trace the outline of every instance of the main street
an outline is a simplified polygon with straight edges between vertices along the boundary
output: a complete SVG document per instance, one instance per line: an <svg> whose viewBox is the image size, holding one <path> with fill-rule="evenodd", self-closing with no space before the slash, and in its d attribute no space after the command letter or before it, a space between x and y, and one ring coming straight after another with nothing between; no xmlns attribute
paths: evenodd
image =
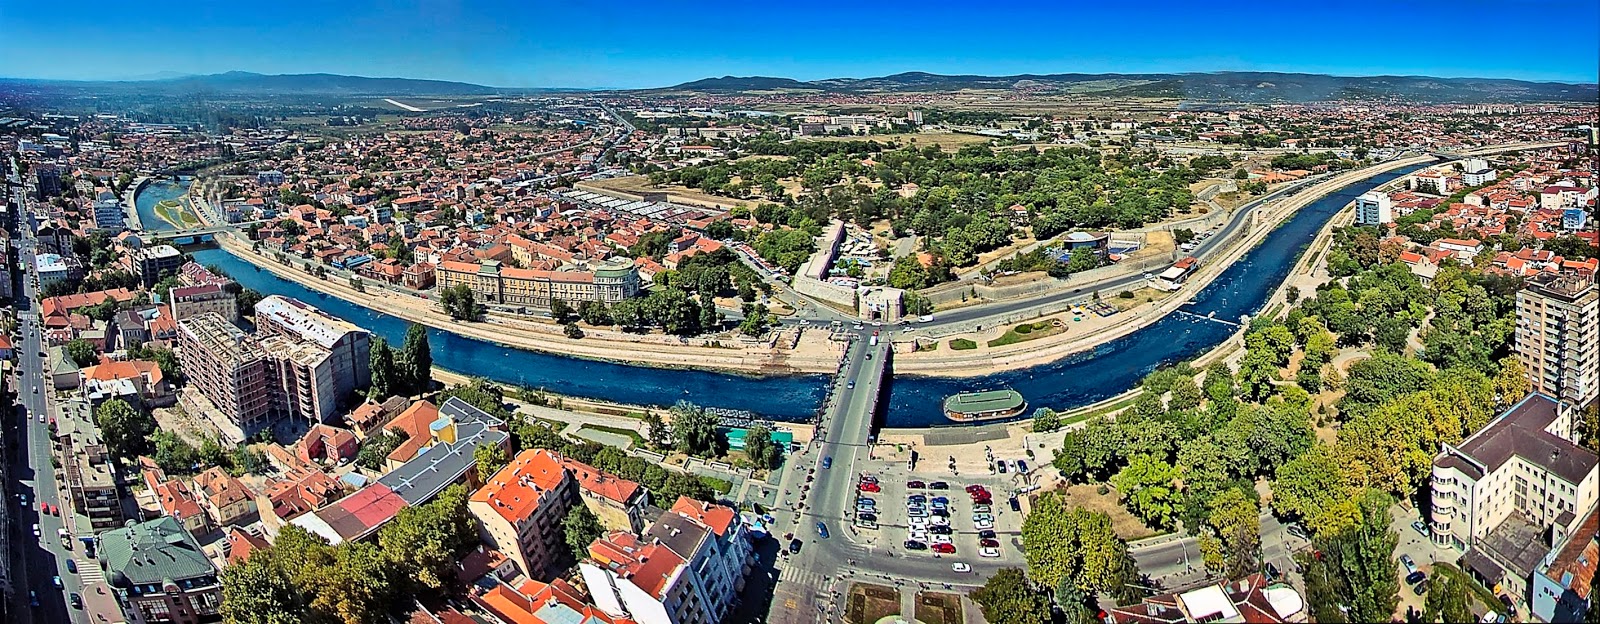
<svg viewBox="0 0 1600 624"><path fill-rule="evenodd" d="M79 577L66 571L66 562L76 552L64 547L56 534L65 527L64 518L72 513L72 506L60 493L51 459L49 396L51 389L41 353L46 348L37 312L38 290L34 283L33 260L35 244L33 215L26 210L19 216L21 236L17 252L24 266L21 288L16 290L15 307L21 339L16 346L19 372L17 410L5 418L5 439L9 474L15 479L6 485L6 504L12 506L11 538L14 545L12 621L22 623L88 622L85 611L68 607L67 594L82 592ZM59 509L56 515L41 513L41 501ZM30 607L30 591L37 597L39 607ZM85 561L78 564L80 572L95 564ZM60 578L64 588L55 587L53 578ZM26 505L17 496L26 496Z"/></svg>

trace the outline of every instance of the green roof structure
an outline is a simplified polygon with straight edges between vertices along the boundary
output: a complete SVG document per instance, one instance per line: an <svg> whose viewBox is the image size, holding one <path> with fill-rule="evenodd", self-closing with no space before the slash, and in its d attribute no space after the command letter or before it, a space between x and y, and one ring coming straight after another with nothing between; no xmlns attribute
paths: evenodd
<svg viewBox="0 0 1600 624"><path fill-rule="evenodd" d="M1026 402L1020 393L1014 390L1005 389L976 392L962 393L946 397L943 406L946 416L956 420L981 419L1007 417L1018 413L1026 407Z"/></svg>
<svg viewBox="0 0 1600 624"><path fill-rule="evenodd" d="M137 595L144 593L160 593L166 585L175 585L186 590L216 584L218 572L195 540L175 517L165 516L156 519L105 532L99 536L98 556L108 583L117 589Z"/></svg>

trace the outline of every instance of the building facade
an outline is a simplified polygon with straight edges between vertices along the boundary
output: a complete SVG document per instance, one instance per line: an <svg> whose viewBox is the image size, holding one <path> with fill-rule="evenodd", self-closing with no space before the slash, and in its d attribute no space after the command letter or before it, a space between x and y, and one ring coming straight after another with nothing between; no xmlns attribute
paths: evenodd
<svg viewBox="0 0 1600 624"><path fill-rule="evenodd" d="M312 344L328 353L328 374L333 384L329 398L334 406L357 390L370 385L370 332L293 298L274 295L263 299L255 305L256 324L260 333L267 336L280 335L302 343ZM324 413L323 420L332 414Z"/></svg>
<svg viewBox="0 0 1600 624"><path fill-rule="evenodd" d="M592 267L555 271L504 267L500 262L491 260L476 264L446 261L440 262L435 271L437 285L440 289L464 285L471 289L480 303L499 305L549 307L551 299L561 299L571 304L587 301L615 303L639 294L639 279L637 269L630 258L596 262Z"/></svg>
<svg viewBox="0 0 1600 624"><path fill-rule="evenodd" d="M169 245L155 245L132 251L132 263L135 274L139 277L144 288L151 289L167 275L175 275L183 265L185 261L181 253L175 248Z"/></svg>
<svg viewBox="0 0 1600 624"><path fill-rule="evenodd" d="M174 317L178 320L206 313L214 313L231 322L236 322L239 316L236 297L227 291L219 284L204 284L200 285L171 288L168 292L168 301Z"/></svg>
<svg viewBox="0 0 1600 624"><path fill-rule="evenodd" d="M1355 201L1355 215L1354 224L1374 226L1393 222L1393 212L1391 199L1387 194L1379 191L1370 191L1358 197Z"/></svg>
<svg viewBox="0 0 1600 624"><path fill-rule="evenodd" d="M1585 405L1600 393L1600 291L1593 281L1579 276L1545 273L1531 277L1524 289L1517 294L1517 323L1515 341L1518 358L1528 373L1534 391L1548 395L1574 406Z"/></svg>
<svg viewBox="0 0 1600 624"><path fill-rule="evenodd" d="M215 313L205 313L178 321L179 354L183 370L190 386L194 388L217 408L224 422L233 425L226 432L242 440L271 423L273 414L272 382L269 359L256 340Z"/></svg>

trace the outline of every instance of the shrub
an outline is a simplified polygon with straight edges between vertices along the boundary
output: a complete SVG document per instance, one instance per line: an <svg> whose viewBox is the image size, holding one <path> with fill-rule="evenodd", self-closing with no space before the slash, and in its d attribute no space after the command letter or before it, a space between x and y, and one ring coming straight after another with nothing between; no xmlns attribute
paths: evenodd
<svg viewBox="0 0 1600 624"><path fill-rule="evenodd" d="M1135 296L1132 291L1124 290L1118 294L1119 297L1125 299L1131 299Z"/></svg>
<svg viewBox="0 0 1600 624"><path fill-rule="evenodd" d="M1019 334L1028 334L1032 332L1034 328L1031 324L1025 323L1019 325L1015 327L1014 331Z"/></svg>

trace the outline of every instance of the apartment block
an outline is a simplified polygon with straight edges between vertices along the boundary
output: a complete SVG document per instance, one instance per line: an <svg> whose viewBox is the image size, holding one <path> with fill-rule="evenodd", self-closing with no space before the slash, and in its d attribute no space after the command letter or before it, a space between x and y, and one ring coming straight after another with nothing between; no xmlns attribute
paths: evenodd
<svg viewBox="0 0 1600 624"><path fill-rule="evenodd" d="M640 537L619 530L590 544L589 559L580 564L580 572L596 606L610 617L676 624L710 624L724 621L734 606L755 559L747 531L734 509L681 497L670 509L662 514Z"/></svg>
<svg viewBox="0 0 1600 624"><path fill-rule="evenodd" d="M256 340L214 312L179 320L179 354L184 372L191 386L215 406L219 413L218 424L230 437L241 440L270 424L273 417L273 388L276 384L270 377L272 365Z"/></svg>
<svg viewBox="0 0 1600 624"><path fill-rule="evenodd" d="M499 261L489 260L476 264L463 262L441 261L436 269L437 286L441 289L464 284L470 288L480 303L503 305L549 307L551 299L561 299L571 304L587 301L614 303L638 295L640 286L638 272L632 260L624 258L597 262L593 265L561 270L522 269L504 267Z"/></svg>
<svg viewBox="0 0 1600 624"><path fill-rule="evenodd" d="M157 245L131 251L131 260L135 275L139 277L144 288L151 289L167 275L176 275L185 262L181 253L175 248L169 245Z"/></svg>
<svg viewBox="0 0 1600 624"><path fill-rule="evenodd" d="M1379 191L1370 191L1358 197L1355 202L1355 225L1378 225L1393 222L1392 202L1388 195Z"/></svg>
<svg viewBox="0 0 1600 624"><path fill-rule="evenodd" d="M1529 374L1533 390L1576 406L1585 405L1600 393L1600 290L1590 278L1566 274L1544 273L1530 277L1525 288L1517 294L1517 323L1515 341L1518 358Z"/></svg>
<svg viewBox="0 0 1600 624"><path fill-rule="evenodd" d="M520 453L504 468L491 477L470 499L468 508L478 524L480 536L486 545L505 554L528 576L541 578L563 538L561 522L574 505L581 503L593 512L607 528L636 532L641 528L648 495L640 485L547 450L531 449Z"/></svg>
<svg viewBox="0 0 1600 624"><path fill-rule="evenodd" d="M292 418L297 418L312 423L319 423L336 415L340 399L348 394L339 393L340 382L332 353L316 344L301 342L280 335L260 338L260 347L269 359L269 374L274 396L274 410Z"/></svg>
<svg viewBox="0 0 1600 624"><path fill-rule="evenodd" d="M175 319L179 320L206 313L215 313L231 322L237 321L239 316L236 297L231 293L227 292L221 284L203 284L194 286L177 287L169 290L167 300Z"/></svg>
<svg viewBox="0 0 1600 624"><path fill-rule="evenodd" d="M1527 600L1529 579L1551 547L1576 531L1580 521L1600 500L1600 458L1575 443L1572 419L1575 411L1552 396L1532 393L1458 445L1444 444L1432 467L1431 532L1434 543L1464 551L1463 568L1488 586L1502 586L1507 594Z"/></svg>
<svg viewBox="0 0 1600 624"><path fill-rule="evenodd" d="M105 532L98 536L96 552L103 575L128 621L137 624L196 624L220 621L221 588L218 571L191 534L174 517L164 517Z"/></svg>
<svg viewBox="0 0 1600 624"><path fill-rule="evenodd" d="M53 440L53 448L61 463L61 474L74 511L89 518L93 531L98 532L121 527L124 519L120 491L117 485L114 465L88 404L76 399L60 403Z"/></svg>
<svg viewBox="0 0 1600 624"><path fill-rule="evenodd" d="M334 383L332 390L335 403L370 384L370 350L371 333L350 322L335 317L296 299L274 295L265 298L255 305L256 324L260 333L267 336L280 335L300 342L313 344L329 353L330 376Z"/></svg>

